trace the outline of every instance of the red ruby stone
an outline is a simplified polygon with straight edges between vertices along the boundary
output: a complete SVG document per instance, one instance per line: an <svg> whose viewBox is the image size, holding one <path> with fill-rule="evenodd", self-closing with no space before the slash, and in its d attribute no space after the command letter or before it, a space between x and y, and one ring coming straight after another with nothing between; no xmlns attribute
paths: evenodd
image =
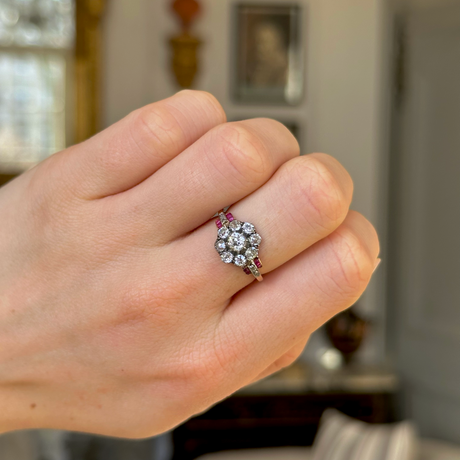
<svg viewBox="0 0 460 460"><path fill-rule="evenodd" d="M231 213L227 213L226 216L229 221L232 222L234 219L233 215Z"/></svg>
<svg viewBox="0 0 460 460"><path fill-rule="evenodd" d="M247 275L250 275L251 273L250 269L247 267L246 268L245 266L244 271Z"/></svg>
<svg viewBox="0 0 460 460"><path fill-rule="evenodd" d="M254 262L257 267L258 268L262 268L262 265L259 259L257 257L256 259L255 257Z"/></svg>
<svg viewBox="0 0 460 460"><path fill-rule="evenodd" d="M221 223L220 219L217 219L215 223L216 223L216 225L219 229L222 228L222 221Z"/></svg>

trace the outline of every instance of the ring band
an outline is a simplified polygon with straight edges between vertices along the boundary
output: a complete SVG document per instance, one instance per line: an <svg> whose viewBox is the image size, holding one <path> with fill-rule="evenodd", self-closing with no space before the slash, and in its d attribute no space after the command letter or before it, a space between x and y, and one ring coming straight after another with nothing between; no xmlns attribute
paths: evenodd
<svg viewBox="0 0 460 460"><path fill-rule="evenodd" d="M219 218L215 222L218 229L218 235L215 244L215 249L219 254L223 262L228 264L232 263L238 267L242 268L247 275L253 275L258 281L262 281L263 278L259 270L262 266L259 254L259 248L262 238L256 231L255 226L249 222L243 222L235 219L231 213L225 213L223 210L218 213Z"/></svg>

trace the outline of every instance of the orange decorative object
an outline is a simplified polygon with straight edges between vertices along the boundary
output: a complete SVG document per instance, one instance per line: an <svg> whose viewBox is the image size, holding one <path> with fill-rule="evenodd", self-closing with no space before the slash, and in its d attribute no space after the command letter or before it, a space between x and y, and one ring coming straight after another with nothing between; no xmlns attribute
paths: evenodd
<svg viewBox="0 0 460 460"><path fill-rule="evenodd" d="M198 64L197 51L201 43L201 41L190 33L190 29L194 20L201 10L200 3L196 0L174 0L172 3L172 8L181 21L182 27L182 33L169 39L172 47L173 54L172 63L172 67L176 80L180 87L184 88L188 88L192 86L198 69Z"/></svg>
<svg viewBox="0 0 460 460"><path fill-rule="evenodd" d="M172 7L175 12L179 17L182 23L183 30L188 31L193 20L199 13L201 9L199 3L195 0L174 0Z"/></svg>

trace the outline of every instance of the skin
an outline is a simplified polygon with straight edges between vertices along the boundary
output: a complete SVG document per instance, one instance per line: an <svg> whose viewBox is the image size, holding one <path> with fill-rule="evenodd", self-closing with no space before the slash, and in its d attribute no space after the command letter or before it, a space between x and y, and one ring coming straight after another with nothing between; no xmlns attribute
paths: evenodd
<svg viewBox="0 0 460 460"><path fill-rule="evenodd" d="M300 156L297 142L284 126L266 118L228 124L220 104L208 93L184 91L166 100L144 107L87 141L56 154L0 190L0 405L0 431L30 428L55 428L139 439L164 432L248 384L294 362L313 331L338 312L355 303L365 289L378 262L379 244L374 228L362 215L349 210L353 187L351 177L335 159L323 154ZM260 254L264 264L264 281L259 283L236 267L222 263L214 248L216 233L213 214L229 204L237 219L252 221L263 236Z"/></svg>

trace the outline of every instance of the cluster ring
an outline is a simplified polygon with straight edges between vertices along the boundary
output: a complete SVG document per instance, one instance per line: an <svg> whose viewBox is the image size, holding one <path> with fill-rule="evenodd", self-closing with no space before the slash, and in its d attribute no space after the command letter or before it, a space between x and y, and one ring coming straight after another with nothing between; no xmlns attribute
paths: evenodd
<svg viewBox="0 0 460 460"><path fill-rule="evenodd" d="M259 256L259 247L263 238L257 232L255 226L249 222L243 222L235 219L231 213L226 213L222 210L218 214L219 217L215 223L217 227L217 239L215 243L215 249L219 254L223 262L228 264L232 263L238 267L243 269L247 275L252 275L259 281L263 280L260 270L262 263Z"/></svg>

